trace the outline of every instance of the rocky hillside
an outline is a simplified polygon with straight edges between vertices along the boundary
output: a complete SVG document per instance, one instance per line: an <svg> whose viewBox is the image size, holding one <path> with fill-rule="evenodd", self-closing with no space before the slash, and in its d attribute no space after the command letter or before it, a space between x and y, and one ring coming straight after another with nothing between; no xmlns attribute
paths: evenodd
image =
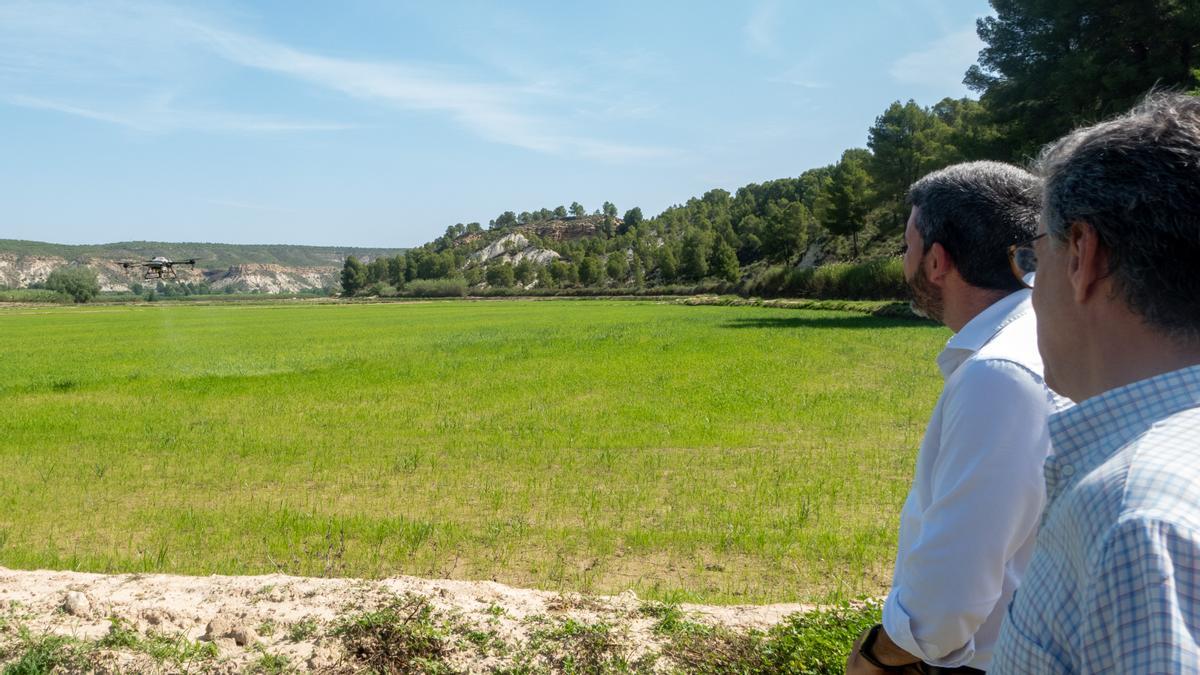
<svg viewBox="0 0 1200 675"><path fill-rule="evenodd" d="M584 216L555 219L518 226L516 230L520 232L531 233L542 238L558 242L576 240L597 235L602 231L605 219L603 216ZM623 223L622 219L613 217L611 221L612 227L618 227Z"/></svg>

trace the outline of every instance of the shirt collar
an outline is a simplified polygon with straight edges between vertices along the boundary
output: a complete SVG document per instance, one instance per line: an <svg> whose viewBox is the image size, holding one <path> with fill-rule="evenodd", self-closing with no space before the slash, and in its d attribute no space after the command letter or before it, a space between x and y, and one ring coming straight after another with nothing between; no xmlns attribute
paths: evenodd
<svg viewBox="0 0 1200 675"><path fill-rule="evenodd" d="M944 378L948 378L968 358L983 347L1005 327L1013 321L1032 310L1030 299L1032 292L1028 289L1022 289L1006 296L995 302L974 317L955 334L951 337L946 346L936 359Z"/></svg>
<svg viewBox="0 0 1200 675"><path fill-rule="evenodd" d="M1181 411L1200 406L1200 364L1159 375L1110 390L1050 415L1048 421L1054 452L1047 464L1047 488L1050 499L1066 488L1069 480L1058 486L1059 477L1083 476L1159 421Z"/></svg>

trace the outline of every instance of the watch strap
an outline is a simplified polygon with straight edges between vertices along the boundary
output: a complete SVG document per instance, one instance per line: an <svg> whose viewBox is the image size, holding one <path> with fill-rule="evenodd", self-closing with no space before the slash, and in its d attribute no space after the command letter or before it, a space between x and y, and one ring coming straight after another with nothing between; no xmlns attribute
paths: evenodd
<svg viewBox="0 0 1200 675"><path fill-rule="evenodd" d="M902 673L903 672L911 672L911 667L920 662L896 665L886 664L879 660L874 653L875 644L878 638L879 632L883 630L883 624L876 624L871 628L861 644L858 651L863 658L874 666L888 672Z"/></svg>

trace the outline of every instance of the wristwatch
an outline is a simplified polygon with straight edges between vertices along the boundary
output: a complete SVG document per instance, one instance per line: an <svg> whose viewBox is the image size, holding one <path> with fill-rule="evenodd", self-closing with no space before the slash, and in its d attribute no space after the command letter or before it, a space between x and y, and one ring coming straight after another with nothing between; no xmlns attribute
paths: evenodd
<svg viewBox="0 0 1200 675"><path fill-rule="evenodd" d="M894 665L886 664L879 660L874 653L874 647L878 638L878 634L883 630L883 624L876 624L869 631L860 646L858 651L863 658L876 667L888 672L908 672L913 663Z"/></svg>

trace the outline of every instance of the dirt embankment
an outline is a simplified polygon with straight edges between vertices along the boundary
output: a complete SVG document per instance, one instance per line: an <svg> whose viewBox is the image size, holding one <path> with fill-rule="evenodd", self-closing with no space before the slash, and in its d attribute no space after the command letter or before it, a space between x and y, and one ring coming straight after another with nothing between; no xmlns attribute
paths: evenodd
<svg viewBox="0 0 1200 675"><path fill-rule="evenodd" d="M401 577L382 580L308 578L279 575L193 577L165 575L108 575L47 571L20 571L0 568L0 663L50 666L66 672L363 672L402 662L418 664L411 672L494 672L500 670L558 671L569 662L578 666L587 661L632 664L651 672L671 668L670 658L664 658L663 621L682 621L736 631L770 626L789 614L810 608L801 605L737 606L665 605L641 602L631 591L617 596L583 596L514 588L495 583Z"/></svg>

